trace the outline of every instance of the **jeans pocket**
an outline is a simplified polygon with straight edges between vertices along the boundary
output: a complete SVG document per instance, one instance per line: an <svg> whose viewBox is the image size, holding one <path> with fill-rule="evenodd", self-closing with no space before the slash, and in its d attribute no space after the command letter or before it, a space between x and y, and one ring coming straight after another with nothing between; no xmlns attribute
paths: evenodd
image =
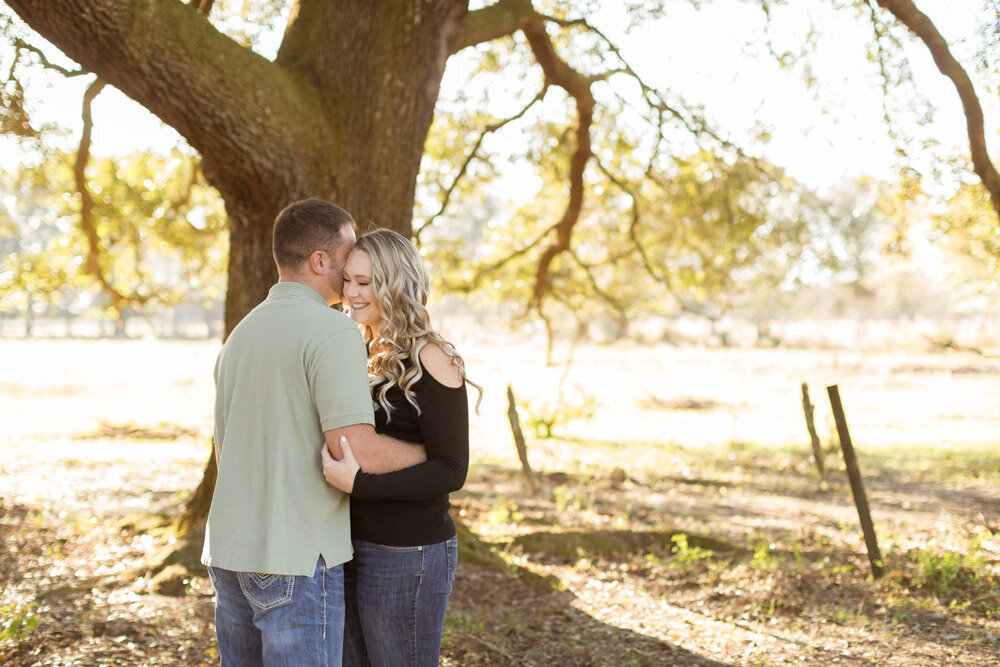
<svg viewBox="0 0 1000 667"><path fill-rule="evenodd" d="M208 574L211 584L215 587L217 583L218 578L215 572L213 567L209 566L208 565L207 570Z"/></svg>
<svg viewBox="0 0 1000 667"><path fill-rule="evenodd" d="M422 546L393 546L377 544L375 545L378 549L383 551L401 553L418 552L423 551L424 547Z"/></svg>
<svg viewBox="0 0 1000 667"><path fill-rule="evenodd" d="M249 602L260 609L271 609L292 602L295 576L247 572L239 572L238 577L241 589Z"/></svg>

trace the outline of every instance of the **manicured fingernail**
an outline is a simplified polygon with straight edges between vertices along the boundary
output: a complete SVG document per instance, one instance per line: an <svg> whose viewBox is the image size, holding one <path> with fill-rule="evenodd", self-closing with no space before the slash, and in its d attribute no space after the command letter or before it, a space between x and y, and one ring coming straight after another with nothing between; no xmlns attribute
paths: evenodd
<svg viewBox="0 0 1000 667"><path fill-rule="evenodd" d="M346 436L342 436L344 435L340 436L340 440L341 444L343 444L347 443L347 439Z"/></svg>

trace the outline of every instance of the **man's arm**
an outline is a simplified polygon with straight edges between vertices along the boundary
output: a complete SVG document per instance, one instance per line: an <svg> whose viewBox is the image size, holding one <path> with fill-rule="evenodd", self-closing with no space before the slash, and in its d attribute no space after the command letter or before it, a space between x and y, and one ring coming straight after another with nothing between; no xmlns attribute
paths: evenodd
<svg viewBox="0 0 1000 667"><path fill-rule="evenodd" d="M326 448L335 459L340 460L343 456L340 441L342 435L348 438L353 453L363 472L370 473L382 473L396 471L422 463L427 460L425 448L420 444L409 443L376 433L373 426L366 424L357 424L325 432Z"/></svg>

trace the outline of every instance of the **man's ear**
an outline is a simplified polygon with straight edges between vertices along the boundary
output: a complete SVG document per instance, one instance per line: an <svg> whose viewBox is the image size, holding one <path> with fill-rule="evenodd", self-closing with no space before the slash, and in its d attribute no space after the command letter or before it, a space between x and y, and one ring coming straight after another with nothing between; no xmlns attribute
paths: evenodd
<svg viewBox="0 0 1000 667"><path fill-rule="evenodd" d="M326 273L332 264L331 260L324 251L318 250L309 255L308 265L311 272L318 275L322 275Z"/></svg>

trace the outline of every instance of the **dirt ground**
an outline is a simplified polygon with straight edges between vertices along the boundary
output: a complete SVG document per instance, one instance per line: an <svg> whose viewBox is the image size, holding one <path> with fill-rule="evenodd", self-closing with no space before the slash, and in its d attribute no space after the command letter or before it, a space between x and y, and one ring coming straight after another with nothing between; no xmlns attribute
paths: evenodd
<svg viewBox="0 0 1000 667"><path fill-rule="evenodd" d="M1000 665L1000 361L976 356L685 350L654 348L580 350L563 386L565 401L600 394L592 417L559 425L552 440L529 436L529 458L537 476L534 492L519 470L505 419L504 389L510 382L524 405L537 407L555 392L564 369L544 367L537 349L469 350L470 372L488 388L480 416L473 419L474 461L466 488L454 497L454 514L480 538L461 564L445 630L442 665L747 665L802 664L891 665ZM0 403L5 428L0 436L0 532L4 557L0 561L0 663L15 665L192 665L216 663L211 586L198 570L174 580L148 571L151 560L173 538L142 528L147 516L174 516L196 484L208 454L212 363L217 347L207 343L1 342ZM839 382L865 479L886 575L874 581L843 465L832 446L823 386ZM822 481L810 459L800 403L800 381L810 381L829 474Z"/></svg>

